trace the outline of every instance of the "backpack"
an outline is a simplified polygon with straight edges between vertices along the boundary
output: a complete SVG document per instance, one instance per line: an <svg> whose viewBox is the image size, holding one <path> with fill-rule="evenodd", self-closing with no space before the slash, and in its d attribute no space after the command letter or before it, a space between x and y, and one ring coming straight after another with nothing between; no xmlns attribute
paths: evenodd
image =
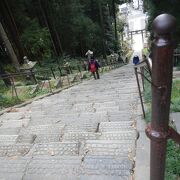
<svg viewBox="0 0 180 180"><path fill-rule="evenodd" d="M93 72L91 73L96 72L96 67L95 62L92 62L90 65L90 71Z"/></svg>

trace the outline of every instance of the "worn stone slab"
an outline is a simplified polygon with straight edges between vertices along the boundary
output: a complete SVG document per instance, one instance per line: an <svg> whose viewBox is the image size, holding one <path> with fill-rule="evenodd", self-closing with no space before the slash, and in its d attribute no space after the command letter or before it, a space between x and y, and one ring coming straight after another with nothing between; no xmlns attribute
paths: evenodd
<svg viewBox="0 0 180 180"><path fill-rule="evenodd" d="M0 180L21 180L23 177L24 173L23 172L21 173L8 173L4 172L6 173L0 173Z"/></svg>
<svg viewBox="0 0 180 180"><path fill-rule="evenodd" d="M108 115L108 121L113 122L115 122L126 121L124 122L128 121L132 121L132 117L131 113L127 114L126 115L123 111L122 114L118 115L119 114L115 115Z"/></svg>
<svg viewBox="0 0 180 180"><path fill-rule="evenodd" d="M119 132L114 131L110 132L103 132L99 138L101 140L136 140L137 138L137 134L136 130L128 130L124 131L119 131L121 132L117 131Z"/></svg>
<svg viewBox="0 0 180 180"><path fill-rule="evenodd" d="M0 135L18 135L20 130L20 128L1 128L0 126Z"/></svg>
<svg viewBox="0 0 180 180"><path fill-rule="evenodd" d="M4 120L2 121L7 120L18 120L26 118L29 118L30 117L29 113L21 112L9 112L11 113L6 113L1 116L0 115L0 120Z"/></svg>
<svg viewBox="0 0 180 180"><path fill-rule="evenodd" d="M15 144L17 139L18 135L0 135L0 147L2 145Z"/></svg>
<svg viewBox="0 0 180 180"><path fill-rule="evenodd" d="M83 123L77 125L77 124L70 125L66 127L65 126L64 133L73 132L79 132L83 131L90 132L96 132L98 127L98 123L84 123L82 124Z"/></svg>
<svg viewBox="0 0 180 180"><path fill-rule="evenodd" d="M6 173L10 175L11 173L11 176L14 172L14 175L19 173L24 173L24 172L26 168L26 167L31 159L31 157L17 157L7 158L1 157L0 160L0 176L2 179L2 174L6 174ZM13 180L13 175L12 178Z"/></svg>
<svg viewBox="0 0 180 180"><path fill-rule="evenodd" d="M33 144L36 138L36 135L30 134L26 134L22 135L19 135L16 141L18 143L24 143L27 144L25 143L29 144Z"/></svg>
<svg viewBox="0 0 180 180"><path fill-rule="evenodd" d="M1 157L6 156L10 157L13 156L24 156L28 154L32 146L31 144L17 144L13 145L4 145L0 146L0 155Z"/></svg>
<svg viewBox="0 0 180 180"><path fill-rule="evenodd" d="M35 143L47 143L54 142L58 142L62 141L62 134L57 133L59 134L49 134L45 133L47 134L38 134L36 138Z"/></svg>
<svg viewBox="0 0 180 180"><path fill-rule="evenodd" d="M135 146L135 142L132 140L123 140L119 141L113 140L106 141L108 140L89 140L87 141L86 141L85 145L82 149L82 153L84 153L90 155L98 155L121 156L128 156L128 154L133 153L134 155L133 149L134 151Z"/></svg>
<svg viewBox="0 0 180 180"><path fill-rule="evenodd" d="M109 132L116 131L131 130L133 130L134 129L133 124L133 122L131 121L126 122L122 121L124 122L120 121L122 122L101 122L99 128L99 132L106 132L111 131Z"/></svg>
<svg viewBox="0 0 180 180"><path fill-rule="evenodd" d="M120 107L118 106L112 106L110 107L100 107L95 109L96 111L95 112L103 111L112 112L116 112L120 111Z"/></svg>
<svg viewBox="0 0 180 180"><path fill-rule="evenodd" d="M93 104L94 109L95 108L104 107L110 107L115 106L118 104L114 101L111 101L107 102L97 102Z"/></svg>
<svg viewBox="0 0 180 180"><path fill-rule="evenodd" d="M100 134L96 133L88 132L68 132L67 134L66 132L62 138L63 141L80 141L91 140L95 140L99 138Z"/></svg>
<svg viewBox="0 0 180 180"><path fill-rule="evenodd" d="M81 172L81 157L75 156L60 156L56 157L50 156L52 157L42 156L37 156L35 157L34 157L27 168L26 174L24 179L27 180L27 179L32 180L40 178L44 180L49 178L49 180L54 179L64 179L69 180L69 178L74 177L75 180L77 175L78 176L79 176Z"/></svg>
<svg viewBox="0 0 180 180"><path fill-rule="evenodd" d="M30 120L31 119L22 119L18 120L12 120L4 121L2 125L2 128L12 128L23 127L27 127Z"/></svg>
<svg viewBox="0 0 180 180"><path fill-rule="evenodd" d="M47 143L35 144L35 146L33 148L31 154L32 152L33 156L42 155L57 156L68 155L78 155L79 151L79 143L77 142L52 142L54 143L50 142L52 143Z"/></svg>
<svg viewBox="0 0 180 180"><path fill-rule="evenodd" d="M83 159L82 168L82 173L88 175L98 175L117 176L130 176L133 166L133 163L127 158L122 157L122 158L115 157L111 156L87 156Z"/></svg>
<svg viewBox="0 0 180 180"><path fill-rule="evenodd" d="M37 134L35 135L40 134L50 134L59 133L59 135L62 131L64 127L64 124L47 124L49 125L44 125L30 126L27 128L25 128L21 129L20 135L21 134Z"/></svg>

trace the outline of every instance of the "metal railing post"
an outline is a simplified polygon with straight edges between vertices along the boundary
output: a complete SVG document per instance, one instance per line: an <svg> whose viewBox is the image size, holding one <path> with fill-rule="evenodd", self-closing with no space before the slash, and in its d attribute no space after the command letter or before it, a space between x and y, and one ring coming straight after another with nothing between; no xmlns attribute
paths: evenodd
<svg viewBox="0 0 180 180"><path fill-rule="evenodd" d="M173 16L166 14L162 14L157 17L153 22L153 30L155 34L155 39L153 44L153 48L152 55L153 53L152 64L152 121L148 126L146 130L146 134L151 140L150 176L150 180L164 180L165 171L166 149L167 143L167 139L170 138L175 139L172 134L172 128L169 127L169 119L170 105L172 82L173 58L174 45L172 39L172 34L175 29L176 25L176 20Z"/></svg>

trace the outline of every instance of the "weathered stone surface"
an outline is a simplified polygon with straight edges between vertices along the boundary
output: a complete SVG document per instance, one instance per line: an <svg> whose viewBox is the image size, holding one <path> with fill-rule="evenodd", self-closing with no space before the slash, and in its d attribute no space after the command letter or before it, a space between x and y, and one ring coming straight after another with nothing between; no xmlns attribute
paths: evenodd
<svg viewBox="0 0 180 180"><path fill-rule="evenodd" d="M18 135L0 135L0 147L2 145L15 144L16 142L16 138L17 140Z"/></svg>
<svg viewBox="0 0 180 180"><path fill-rule="evenodd" d="M14 173L14 175L19 173L23 173L24 172L26 167L30 161L31 159L31 157L20 157L14 156L16 157L7 158L1 157L0 160L0 176L2 179L2 174L10 174ZM12 178L13 180L13 177Z"/></svg>
<svg viewBox="0 0 180 180"><path fill-rule="evenodd" d="M132 130L134 129L133 127L133 123L132 121L124 122L120 121L122 122L102 122L100 123L99 132L118 131L128 130Z"/></svg>
<svg viewBox="0 0 180 180"><path fill-rule="evenodd" d="M28 154L32 146L31 144L17 144L13 145L4 145L0 146L0 155L1 157L5 156L3 157L8 156L8 157L15 156L24 156Z"/></svg>
<svg viewBox="0 0 180 180"><path fill-rule="evenodd" d="M0 128L0 135L17 135L19 133L20 129L21 128Z"/></svg>
<svg viewBox="0 0 180 180"><path fill-rule="evenodd" d="M130 180L130 176L112 176L98 175L81 175L79 180Z"/></svg>
<svg viewBox="0 0 180 180"><path fill-rule="evenodd" d="M41 177L43 180L47 178L48 179L49 177L49 180L52 178L53 179L61 179L61 177L69 179L69 177L74 177L76 180L76 176L79 176L81 172L81 157L75 156L60 156L56 157L50 156L52 157L46 156L37 156L33 158L28 167L26 172L25 179L37 179Z"/></svg>
<svg viewBox="0 0 180 180"><path fill-rule="evenodd" d="M82 173L88 175L98 175L123 176L129 176L132 169L133 168L132 163L128 158L119 158L111 156L86 156L83 161L82 168Z"/></svg>
<svg viewBox="0 0 180 180"><path fill-rule="evenodd" d="M60 133L56 134L38 134L36 138L35 143L47 143L54 142L58 142L62 141L62 134L58 134Z"/></svg>
<svg viewBox="0 0 180 180"><path fill-rule="evenodd" d="M136 140L137 136L137 134L136 130L128 130L124 131L119 131L121 132L117 131L107 132L103 132L99 139L102 140Z"/></svg>
<svg viewBox="0 0 180 180"><path fill-rule="evenodd" d="M31 119L22 119L18 120L12 120L4 121L2 125L2 128L14 128L23 127L27 127L30 120Z"/></svg>
<svg viewBox="0 0 180 180"><path fill-rule="evenodd" d="M59 156L66 155L78 155L79 153L79 143L77 142L56 142L52 143L47 143L35 144L35 145L32 150L32 153L34 156L41 155L57 156L61 155Z"/></svg>
<svg viewBox="0 0 180 180"><path fill-rule="evenodd" d="M50 124L46 125L42 125L30 126L27 128L25 128L21 129L20 135L21 134L36 134L34 135L41 134L50 134L59 133L59 135L62 131L64 127L64 125L62 124Z"/></svg>
<svg viewBox="0 0 180 180"><path fill-rule="evenodd" d="M125 156L127 157L129 153L133 153L133 151L135 147L134 141L132 140L124 140L118 141L112 140L106 141L108 140L89 140L87 141L86 141L85 145L82 150L83 153L90 155L98 155L121 156Z"/></svg>
<svg viewBox="0 0 180 180"><path fill-rule="evenodd" d="M70 132L79 132L83 131L90 132L95 132L97 129L98 123L82 123L84 124L74 125L70 125L64 128L66 129L64 131L65 133Z"/></svg>
<svg viewBox="0 0 180 180"><path fill-rule="evenodd" d="M35 139L36 139L36 135L31 134L27 134L25 135L19 135L16 142L19 143L26 143L30 144L34 143Z"/></svg>
<svg viewBox="0 0 180 180"><path fill-rule="evenodd" d="M99 138L100 134L89 132L68 132L67 134L66 132L62 138L64 140L74 141L72 140L76 141L80 141L91 140L95 140Z"/></svg>

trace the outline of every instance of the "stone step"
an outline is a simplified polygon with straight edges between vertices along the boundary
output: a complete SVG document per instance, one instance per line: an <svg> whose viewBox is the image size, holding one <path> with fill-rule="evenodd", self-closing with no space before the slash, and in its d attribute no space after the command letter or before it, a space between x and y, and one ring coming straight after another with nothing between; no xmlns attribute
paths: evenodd
<svg viewBox="0 0 180 180"><path fill-rule="evenodd" d="M32 159L32 160L28 165L26 173L24 177L25 180L27 179L31 180L41 178L44 180L44 178L68 180L70 179L74 180L75 179L82 180L86 177L100 177L98 178L105 177L118 178L120 179L126 177L130 177L130 172L132 168L132 162L130 162L127 158L123 158L123 159L111 157L103 156L99 157L95 156L88 156L84 158L82 163L82 157L78 156L60 156L56 157L50 156L52 157L46 156L37 156Z"/></svg>
<svg viewBox="0 0 180 180"><path fill-rule="evenodd" d="M121 113L118 115L109 115L108 117L108 121L111 122L123 122L121 121L128 122L128 121L132 122L132 116L129 112L129 114L125 114L123 111L121 115Z"/></svg>
<svg viewBox="0 0 180 180"><path fill-rule="evenodd" d="M111 131L109 132L116 131L131 130L133 130L134 129L133 124L134 126L133 121L126 121L128 122L124 121L120 121L122 122L101 122L99 128L99 132L107 132Z"/></svg>
<svg viewBox="0 0 180 180"><path fill-rule="evenodd" d="M19 180L23 179L24 173L29 162L31 157L16 157L14 158L0 158L0 179L3 180Z"/></svg>
<svg viewBox="0 0 180 180"><path fill-rule="evenodd" d="M21 119L19 120L11 120L5 121L3 122L1 127L4 128L12 128L23 127L27 127L29 123L30 119Z"/></svg>
<svg viewBox="0 0 180 180"><path fill-rule="evenodd" d="M7 120L7 121L10 120L18 120L26 118L29 118L30 116L28 112L8 112L10 113L6 113L0 116L0 120L4 121Z"/></svg>
<svg viewBox="0 0 180 180"><path fill-rule="evenodd" d="M24 156L28 154L33 145L31 144L15 144L13 145L0 145L0 157L4 157L8 156L6 157L20 156Z"/></svg>
<svg viewBox="0 0 180 180"><path fill-rule="evenodd" d="M82 169L82 173L85 175L98 175L117 176L130 176L130 174L133 168L133 164L128 158L122 157L121 158L110 156L85 156L84 160L83 158Z"/></svg>
<svg viewBox="0 0 180 180"><path fill-rule="evenodd" d="M85 123L86 122L76 125L78 124L75 124L69 125L65 127L64 132L64 133L75 132L79 132L83 131L88 132L96 132L98 128L98 123L94 122L89 122Z"/></svg>
<svg viewBox="0 0 180 180"><path fill-rule="evenodd" d="M105 155L114 156L123 156L127 157L130 153L134 155L135 143L135 141L131 140L108 140L110 141L104 140L87 140L85 143L84 147L82 147L81 152L89 155L102 155L107 156Z"/></svg>
<svg viewBox="0 0 180 180"><path fill-rule="evenodd" d="M0 147L2 145L6 145L15 144L17 139L18 135L0 135Z"/></svg>
<svg viewBox="0 0 180 180"><path fill-rule="evenodd" d="M41 143L35 144L31 152L33 156L43 155L56 156L61 156L74 155L78 155L79 153L79 143L77 142L71 142L65 141L67 142L55 142L45 143Z"/></svg>
<svg viewBox="0 0 180 180"><path fill-rule="evenodd" d="M26 167L31 159L30 155L29 157L25 156L27 157L16 157L12 158L0 157L0 178L2 174L5 173L22 173L24 172Z"/></svg>
<svg viewBox="0 0 180 180"><path fill-rule="evenodd" d="M81 172L81 167L80 169L81 163L81 161L82 157L78 156L35 156L30 163L27 168L26 173L25 179L38 179L38 177L42 177L43 180L44 180L45 177L49 177L50 178L49 180L54 177L61 179L60 177L63 176L67 176L65 177L72 176L79 176Z"/></svg>
<svg viewBox="0 0 180 180"><path fill-rule="evenodd" d="M99 138L101 140L136 140L138 135L137 131L135 130L123 130L125 131L121 131L115 132L117 131L107 132L103 132Z"/></svg>
<svg viewBox="0 0 180 180"><path fill-rule="evenodd" d="M45 143L58 142L62 141L62 136L63 132L62 134L58 133L59 134L38 134L35 140L35 143Z"/></svg>
<svg viewBox="0 0 180 180"><path fill-rule="evenodd" d="M20 130L20 128L1 128L0 126L0 135L18 135Z"/></svg>
<svg viewBox="0 0 180 180"><path fill-rule="evenodd" d="M67 134L66 132L62 138L63 141L78 141L82 142L80 141L91 140L96 140L100 138L98 137L102 134L97 133L87 132L68 132Z"/></svg>
<svg viewBox="0 0 180 180"><path fill-rule="evenodd" d="M59 134L57 133L61 134L63 130L65 125L63 124L50 124L46 125L42 125L30 126L26 128L22 128L20 132L20 134L32 134L36 135L41 134L55 134L55 133Z"/></svg>

